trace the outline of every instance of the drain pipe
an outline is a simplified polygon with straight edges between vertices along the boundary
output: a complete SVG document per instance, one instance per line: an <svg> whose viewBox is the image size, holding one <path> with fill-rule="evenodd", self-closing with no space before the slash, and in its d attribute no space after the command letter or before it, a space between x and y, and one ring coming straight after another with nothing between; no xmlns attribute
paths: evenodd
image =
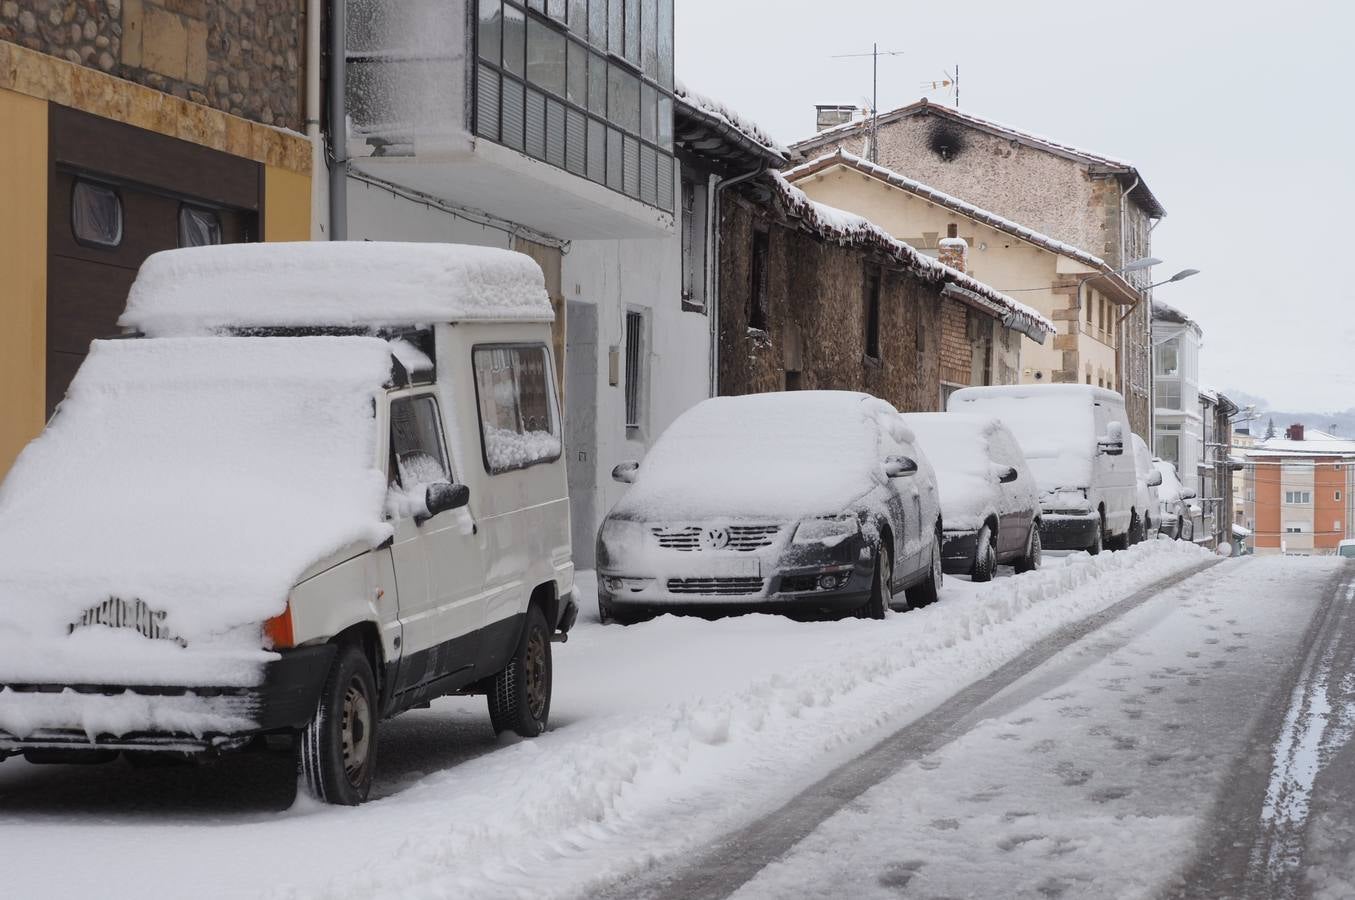
<svg viewBox="0 0 1355 900"><path fill-rule="evenodd" d="M1141 177L1136 173L1133 183L1121 193L1119 207L1119 267L1125 267L1129 261L1125 259L1127 241L1125 231L1127 218L1125 208L1128 196L1141 182ZM1128 402L1131 387L1128 376L1130 369L1127 353L1122 351L1120 355L1120 364L1119 381L1122 394ZM1150 422L1152 415L1151 411L1154 400L1151 389L1151 370L1149 370L1150 389L1148 401L1150 412ZM1120 343L1124 348L1123 328L1121 328ZM1147 442L1151 446L1151 432ZM1148 319L1151 324L1151 311ZM1151 367L1151 358L1148 363Z"/></svg>
<svg viewBox="0 0 1355 900"><path fill-rule="evenodd" d="M329 239L333 241L347 240L347 175L346 78L346 0L329 0L330 24L330 69L328 82L329 132Z"/></svg>
<svg viewBox="0 0 1355 900"><path fill-rule="evenodd" d="M721 290L720 285L722 268L721 263L722 242L721 238L722 196L725 190L754 179L766 173L770 167L764 160L757 169L732 178L720 181L715 188L712 214L714 239L713 254L714 258L712 299L709 307L710 331L710 397L718 396L720 319Z"/></svg>
<svg viewBox="0 0 1355 900"><path fill-rule="evenodd" d="M324 0L306 0L306 43L305 52L306 68L305 133L311 145L312 159L312 172L318 172L326 162L326 140L321 130L322 108L324 101L320 73ZM312 179L311 230L312 238L321 233L327 234L326 214L322 215L319 192ZM328 193L326 189L325 196L326 205Z"/></svg>

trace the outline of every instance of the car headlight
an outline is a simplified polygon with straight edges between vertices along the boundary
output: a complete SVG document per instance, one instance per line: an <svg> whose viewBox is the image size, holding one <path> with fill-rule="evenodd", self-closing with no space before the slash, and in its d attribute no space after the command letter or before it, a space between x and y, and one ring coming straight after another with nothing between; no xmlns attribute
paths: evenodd
<svg viewBox="0 0 1355 900"><path fill-rule="evenodd" d="M843 515L844 516L822 517L802 520L797 526L791 542L800 545L818 543L831 547L839 544L848 538L860 533L860 526L855 516Z"/></svg>
<svg viewBox="0 0 1355 900"><path fill-rule="evenodd" d="M608 518L603 523L600 537L602 543L612 551L623 549L629 549L638 550L642 547L644 539L644 529L641 523L623 519Z"/></svg>

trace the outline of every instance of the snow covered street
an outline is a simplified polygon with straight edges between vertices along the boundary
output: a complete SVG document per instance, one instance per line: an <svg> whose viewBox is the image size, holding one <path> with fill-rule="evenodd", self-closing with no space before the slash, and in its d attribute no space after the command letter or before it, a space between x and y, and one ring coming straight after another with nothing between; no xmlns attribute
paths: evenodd
<svg viewBox="0 0 1355 900"><path fill-rule="evenodd" d="M238 757L208 768L139 771L126 765L38 767L13 759L0 766L0 838L8 857L7 884L17 897L47 889L53 871L62 871L64 892L118 896L173 895L190 877L200 895L218 897L527 896L591 894L646 869L657 869L782 806L803 789L1067 625L1108 608L1155 581L1209 564L1212 558L1191 546L1158 540L1119 554L1052 556L1041 571L980 585L948 578L939 604L883 620L800 623L766 615L716 621L666 618L627 628L598 626L584 583L585 618L566 645L556 645L556 694L552 732L532 742L494 741L478 698L445 700L385 725L376 801L354 810L291 803L291 775L283 758ZM1153 620L1178 607L1200 627L1225 628L1220 595L1180 596L1169 594L1139 614ZM1235 627L1253 634L1303 630L1313 596L1284 605L1247 604L1263 620ZM967 820L962 809L907 817L890 830L927 829L932 819ZM1022 726L992 725L990 730L1050 731L1056 722L1075 721L1052 710ZM1278 564L1330 578L1332 563L1250 563L1253 572ZM1009 784L996 761L986 756L984 783ZM1121 694L1105 687L1099 699L1118 714ZM1040 810L1033 798L997 812ZM1114 736L1079 736L1079 742L1110 741ZM1096 705L1068 699L1059 708ZM66 865L77 848L83 865Z"/></svg>

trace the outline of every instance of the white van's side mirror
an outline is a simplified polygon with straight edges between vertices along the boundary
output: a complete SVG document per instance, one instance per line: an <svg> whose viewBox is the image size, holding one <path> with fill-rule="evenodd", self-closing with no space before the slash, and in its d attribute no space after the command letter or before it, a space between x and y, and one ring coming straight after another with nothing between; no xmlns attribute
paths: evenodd
<svg viewBox="0 0 1355 900"><path fill-rule="evenodd" d="M1115 456L1122 455L1124 451L1123 425L1119 422L1110 422L1107 426L1106 435L1098 441L1098 451L1106 455Z"/></svg>
<svg viewBox="0 0 1355 900"><path fill-rule="evenodd" d="M470 498L469 487L463 484L441 482L428 485L425 494L425 506L427 515L415 515L416 523L421 523L442 513L467 506Z"/></svg>
<svg viewBox="0 0 1355 900"><path fill-rule="evenodd" d="M1160 471L1153 471L1147 476L1146 485L1150 487L1156 487L1161 485L1164 480Z"/></svg>
<svg viewBox="0 0 1355 900"><path fill-rule="evenodd" d="M629 484L634 483L637 477L639 467L639 463L635 461L627 461L615 466L612 471L612 479L620 483Z"/></svg>

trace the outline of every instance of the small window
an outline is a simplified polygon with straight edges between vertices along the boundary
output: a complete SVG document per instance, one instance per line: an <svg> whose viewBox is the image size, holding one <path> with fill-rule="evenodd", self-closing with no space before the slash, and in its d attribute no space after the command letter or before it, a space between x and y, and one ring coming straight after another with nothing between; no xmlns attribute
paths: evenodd
<svg viewBox="0 0 1355 900"><path fill-rule="evenodd" d="M645 380L644 351L644 314L636 310L627 310L625 321L625 424L627 429L638 429L641 425Z"/></svg>
<svg viewBox="0 0 1355 900"><path fill-rule="evenodd" d="M452 481L436 401L430 394L393 399L390 406L391 438L391 461L390 482L408 492L427 485Z"/></svg>
<svg viewBox="0 0 1355 900"><path fill-rule="evenodd" d="M769 233L763 230L754 230L751 263L751 279L748 318L748 328L764 331L768 331L768 275Z"/></svg>
<svg viewBox="0 0 1355 900"><path fill-rule="evenodd" d="M472 352L481 425L484 463L488 472L496 474L558 459L562 450L548 355L544 346L478 346Z"/></svg>
<svg viewBox="0 0 1355 900"><path fill-rule="evenodd" d="M179 247L189 247L217 245L222 243L222 228L219 214L213 210L183 205L179 212Z"/></svg>
<svg viewBox="0 0 1355 900"><path fill-rule="evenodd" d="M1342 498L1341 490L1336 490L1334 493L1334 499L1339 502Z"/></svg>
<svg viewBox="0 0 1355 900"><path fill-rule="evenodd" d="M123 212L120 198L114 188L77 179L73 190L71 216L73 234L76 240L83 244L111 248L120 245L123 235Z"/></svg>
<svg viewBox="0 0 1355 900"><path fill-rule="evenodd" d="M867 269L865 286L866 318L866 355L872 359L880 359L880 271L873 266Z"/></svg>

